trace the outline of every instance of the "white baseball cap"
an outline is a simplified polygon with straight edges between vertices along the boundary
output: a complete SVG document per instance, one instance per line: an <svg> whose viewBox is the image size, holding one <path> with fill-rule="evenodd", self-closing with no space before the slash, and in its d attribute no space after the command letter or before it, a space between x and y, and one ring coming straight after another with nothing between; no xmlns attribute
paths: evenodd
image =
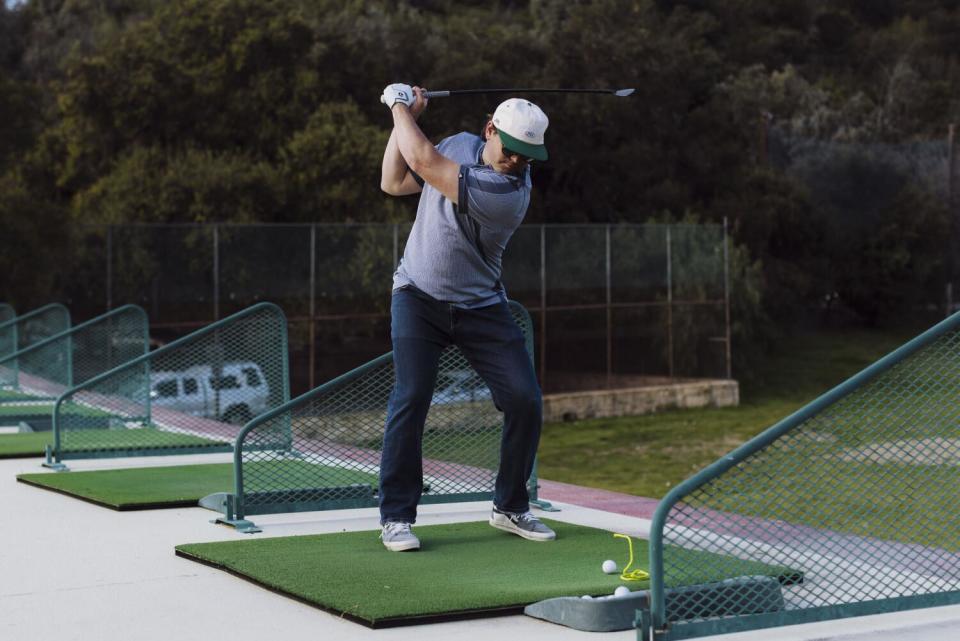
<svg viewBox="0 0 960 641"><path fill-rule="evenodd" d="M544 134L549 124L546 114L536 105L526 100L517 98L510 98L499 105L493 115L492 120L498 131L505 147L514 152L541 161L547 160L548 156L544 143Z"/></svg>

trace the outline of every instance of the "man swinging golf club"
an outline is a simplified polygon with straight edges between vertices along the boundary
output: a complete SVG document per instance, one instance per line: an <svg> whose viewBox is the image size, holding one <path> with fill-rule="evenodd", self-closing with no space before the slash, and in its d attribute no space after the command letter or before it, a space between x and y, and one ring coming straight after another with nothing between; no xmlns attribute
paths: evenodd
<svg viewBox="0 0 960 641"><path fill-rule="evenodd" d="M423 487L422 434L433 393L441 351L449 345L457 345L488 386L505 417L490 525L532 541L554 540L556 534L530 513L527 486L539 441L542 418L542 396L521 330L513 319L501 281L502 252L526 214L531 192L529 162L548 159L543 137L549 121L541 109L527 100L513 98L501 103L483 129L484 138L465 132L446 138L435 148L415 123L428 104L422 88L393 83L385 88L380 100L391 110L394 126L386 147L382 164L381 189L394 196L421 193L416 218L393 281L391 333L396 380L389 402L380 469L379 499L383 544L389 551L419 550L420 542L411 529Z"/></svg>

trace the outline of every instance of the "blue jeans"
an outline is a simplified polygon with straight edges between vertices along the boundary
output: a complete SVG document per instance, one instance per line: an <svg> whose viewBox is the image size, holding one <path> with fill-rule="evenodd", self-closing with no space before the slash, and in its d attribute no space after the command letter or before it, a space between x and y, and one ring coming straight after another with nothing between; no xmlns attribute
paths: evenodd
<svg viewBox="0 0 960 641"><path fill-rule="evenodd" d="M394 291L392 299L392 339L396 382L389 400L381 461L379 496L381 523L389 521L415 522L417 506L423 489L422 436L436 381L441 352L449 345L456 345L489 387L496 405L504 414L499 467L495 485L494 505L503 511L522 512L529 510L527 482L532 472L542 424L542 395L522 333L505 302L477 309L462 309L434 299L413 287Z"/></svg>

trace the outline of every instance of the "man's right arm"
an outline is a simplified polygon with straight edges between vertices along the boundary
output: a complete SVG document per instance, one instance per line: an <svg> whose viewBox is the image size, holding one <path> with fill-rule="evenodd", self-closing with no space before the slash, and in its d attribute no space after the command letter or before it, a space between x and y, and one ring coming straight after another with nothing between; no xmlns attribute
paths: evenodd
<svg viewBox="0 0 960 641"><path fill-rule="evenodd" d="M408 195L418 193L423 189L416 180L399 150L396 138L396 131L392 130L386 146L382 163L381 180L381 189L388 194L396 196Z"/></svg>

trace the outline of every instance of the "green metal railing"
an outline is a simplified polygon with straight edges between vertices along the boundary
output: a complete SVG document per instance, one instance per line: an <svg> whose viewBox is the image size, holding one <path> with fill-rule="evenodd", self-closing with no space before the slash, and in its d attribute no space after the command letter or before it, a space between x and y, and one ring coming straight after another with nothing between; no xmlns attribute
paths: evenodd
<svg viewBox="0 0 960 641"><path fill-rule="evenodd" d="M960 314L955 314L777 424L667 493L654 515L650 534L651 606L638 617L638 639L675 639L960 602L960 517L957 510L960 482ZM755 577L737 577L724 588L700 585L695 599L676 588L690 584L690 577L703 572L673 551L681 549L724 553L725 558L734 557L794 568L796 580L781 584L782 599L772 598L768 584Z"/></svg>
<svg viewBox="0 0 960 641"><path fill-rule="evenodd" d="M284 314L275 304L259 303L72 387L57 398L53 414L54 445L48 448L46 466L62 470L64 459L196 453L230 451L242 424L289 401L287 323Z"/></svg>
<svg viewBox="0 0 960 641"><path fill-rule="evenodd" d="M53 400L68 388L149 352L149 328L146 312L136 305L126 305L35 343L0 359L0 386L4 391L0 403L28 400Z"/></svg>
<svg viewBox="0 0 960 641"><path fill-rule="evenodd" d="M387 403L395 381L392 353L387 353L253 420L240 433L235 450L235 488L233 494L218 494L205 498L200 504L225 513L223 521L245 532L260 531L245 517L258 514L377 506L376 493ZM489 390L458 349L450 346L441 355L438 381L424 431L423 444L425 488L421 503L437 503L492 499L499 454L502 416L492 402ZM528 352L533 358L533 331L529 313L519 304L511 303L512 314L524 333ZM531 499L537 501L536 471L528 482ZM287 440L277 438L277 434L290 434Z"/></svg>
<svg viewBox="0 0 960 641"><path fill-rule="evenodd" d="M0 355L6 355L14 351L25 348L34 343L67 330L71 324L70 314L66 307L58 303L52 303L33 310L24 314L0 322L0 345L7 345L7 351L0 351Z"/></svg>

